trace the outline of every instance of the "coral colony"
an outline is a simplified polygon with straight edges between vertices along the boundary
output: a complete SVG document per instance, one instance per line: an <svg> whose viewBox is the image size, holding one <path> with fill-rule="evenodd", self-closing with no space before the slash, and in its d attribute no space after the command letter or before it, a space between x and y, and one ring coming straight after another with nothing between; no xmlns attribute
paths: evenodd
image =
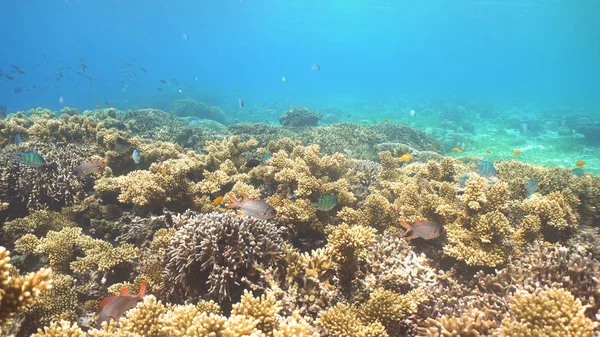
<svg viewBox="0 0 600 337"><path fill-rule="evenodd" d="M600 204L600 178L588 173L574 174L571 168L543 168L513 159L490 161L474 156L448 157L463 152L456 140L442 144L420 130L394 123L316 125L322 116L305 108L294 108L280 117L281 126L232 123L221 109L192 100L174 101L170 114L153 108L124 112L111 108L82 112L65 107L61 114L42 108L11 114L0 121L0 219L2 226L0 257L0 321L3 336L149 337L220 336L286 337L515 336L597 336L600 304L600 244L598 208Z"/></svg>

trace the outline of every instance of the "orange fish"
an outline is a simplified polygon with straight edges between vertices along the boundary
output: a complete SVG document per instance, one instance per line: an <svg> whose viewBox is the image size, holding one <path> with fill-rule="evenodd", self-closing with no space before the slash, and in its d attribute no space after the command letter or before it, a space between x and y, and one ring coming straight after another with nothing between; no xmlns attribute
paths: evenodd
<svg viewBox="0 0 600 337"><path fill-rule="evenodd" d="M411 154L407 153L403 155L402 155L400 159L404 162L409 162L412 158Z"/></svg>
<svg viewBox="0 0 600 337"><path fill-rule="evenodd" d="M488 154L489 154L493 153L489 150L484 151Z"/></svg>
<svg viewBox="0 0 600 337"><path fill-rule="evenodd" d="M217 197L212 201L212 205L215 206L219 205L223 200L224 198L223 196L219 196Z"/></svg>
<svg viewBox="0 0 600 337"><path fill-rule="evenodd" d="M211 109L213 108L209 109L210 114L211 113L214 113L215 111L215 109Z"/></svg>
<svg viewBox="0 0 600 337"><path fill-rule="evenodd" d="M270 113L272 112L272 109L268 109L267 112Z"/></svg>
<svg viewBox="0 0 600 337"><path fill-rule="evenodd" d="M458 159L455 160L456 164L461 164L461 161Z"/></svg>
<svg viewBox="0 0 600 337"><path fill-rule="evenodd" d="M401 226L407 229L403 236L408 238L410 240L420 237L426 240L433 239L439 237L442 231L442 225L432 221L422 220L416 217L416 221L414 225L410 225L404 222L400 222ZM408 236L409 232L412 235Z"/></svg>
<svg viewBox="0 0 600 337"><path fill-rule="evenodd" d="M580 160L574 163L580 168L584 168L584 167L586 164L586 162Z"/></svg>
<svg viewBox="0 0 600 337"><path fill-rule="evenodd" d="M452 148L453 153L454 152L461 153L463 152L460 148L456 147L454 148Z"/></svg>
<svg viewBox="0 0 600 337"><path fill-rule="evenodd" d="M390 122L388 118L384 118L385 123L389 124Z"/></svg>
<svg viewBox="0 0 600 337"><path fill-rule="evenodd" d="M521 152L520 150L514 150L512 154L514 156L516 156L522 153Z"/></svg>
<svg viewBox="0 0 600 337"><path fill-rule="evenodd" d="M88 122L87 127L88 130L92 130L93 128L93 126L89 123Z"/></svg>
<svg viewBox="0 0 600 337"><path fill-rule="evenodd" d="M167 172L167 167L163 167L161 171L161 172L164 176Z"/></svg>
<svg viewBox="0 0 600 337"><path fill-rule="evenodd" d="M118 321L121 316L127 311L133 308L137 305L137 302L142 300L146 291L146 283L142 281L139 293L136 295L130 295L126 287L122 289L119 295L111 296L105 298L100 305L101 310L98 319L98 328L100 328L102 322L113 320Z"/></svg>

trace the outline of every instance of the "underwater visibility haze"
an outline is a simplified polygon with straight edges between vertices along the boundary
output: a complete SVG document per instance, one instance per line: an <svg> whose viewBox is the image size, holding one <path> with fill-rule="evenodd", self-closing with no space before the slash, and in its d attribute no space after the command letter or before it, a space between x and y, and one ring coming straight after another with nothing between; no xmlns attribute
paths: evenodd
<svg viewBox="0 0 600 337"><path fill-rule="evenodd" d="M292 0L234 0L212 1L21 0L2 3L4 29L0 35L0 329L0 336L182 337L187 336L359 337L516 336L600 336L600 20L600 1L520 0L492 1Z"/></svg>

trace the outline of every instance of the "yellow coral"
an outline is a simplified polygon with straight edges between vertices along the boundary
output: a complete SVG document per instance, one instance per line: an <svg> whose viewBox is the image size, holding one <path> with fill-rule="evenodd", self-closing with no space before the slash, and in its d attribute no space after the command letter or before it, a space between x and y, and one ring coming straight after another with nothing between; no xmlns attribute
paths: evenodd
<svg viewBox="0 0 600 337"><path fill-rule="evenodd" d="M273 331L276 326L276 315L281 309L281 304L270 291L257 298L256 298L249 292L245 290L239 303L234 305L232 309L232 314L248 316L258 320L257 328L268 336L273 336Z"/></svg>
<svg viewBox="0 0 600 337"><path fill-rule="evenodd" d="M50 326L43 329L39 329L37 333L30 337L86 337L86 333L81 330L76 323L72 323L68 321L61 321L58 323L53 322Z"/></svg>
<svg viewBox="0 0 600 337"><path fill-rule="evenodd" d="M487 336L497 328L497 323L494 316L497 314L492 311L488 311L484 312L477 309L471 309L464 315L460 317L448 317L444 315L438 318L428 318L425 323L425 327L418 327L418 336L423 337L480 337Z"/></svg>
<svg viewBox="0 0 600 337"><path fill-rule="evenodd" d="M350 336L363 337L390 337L380 322L374 322L370 324L365 324L361 322L357 310L345 304L339 303L333 307L319 313L316 324L326 329L330 336L335 337L346 337Z"/></svg>

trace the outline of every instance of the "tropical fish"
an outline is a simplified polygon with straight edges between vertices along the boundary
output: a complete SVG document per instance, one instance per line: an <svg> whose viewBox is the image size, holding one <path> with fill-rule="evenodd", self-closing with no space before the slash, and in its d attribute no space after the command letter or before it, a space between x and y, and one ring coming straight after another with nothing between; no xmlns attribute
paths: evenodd
<svg viewBox="0 0 600 337"><path fill-rule="evenodd" d="M524 185L525 187L527 197L531 197L537 190L538 189L538 185L536 181L532 178Z"/></svg>
<svg viewBox="0 0 600 337"><path fill-rule="evenodd" d="M132 158L135 163L135 164L139 164L140 160L140 156L138 151L135 149L134 149L132 154Z"/></svg>
<svg viewBox="0 0 600 337"><path fill-rule="evenodd" d="M243 200L240 202L236 200L234 196L230 194L231 203L227 205L227 208L240 208L237 215L246 215L263 220L267 220L273 218L277 213L275 209L270 205L266 202L261 200L250 200L247 194L243 193Z"/></svg>
<svg viewBox="0 0 600 337"><path fill-rule="evenodd" d="M489 154L493 153L489 150L484 151L488 154Z"/></svg>
<svg viewBox="0 0 600 337"><path fill-rule="evenodd" d="M102 322L113 320L118 321L123 314L137 305L138 301L142 300L146 291L146 283L142 281L139 293L136 295L131 295L126 288L121 289L120 295L110 296L105 298L100 305L101 310L98 319L98 328L100 328Z"/></svg>
<svg viewBox="0 0 600 337"><path fill-rule="evenodd" d="M245 164L245 167L252 168L259 166L262 162L261 160L255 158L251 158L250 160L249 158Z"/></svg>
<svg viewBox="0 0 600 337"><path fill-rule="evenodd" d="M95 104L95 109L100 109L101 107L101 106L97 104L96 106Z"/></svg>
<svg viewBox="0 0 600 337"><path fill-rule="evenodd" d="M586 164L586 162L580 160L574 163L578 166L578 167L583 169Z"/></svg>
<svg viewBox="0 0 600 337"><path fill-rule="evenodd" d="M463 152L460 148L456 147L454 148L452 148L453 153L454 152L461 153Z"/></svg>
<svg viewBox="0 0 600 337"><path fill-rule="evenodd" d="M461 162L459 159L457 159L455 160L456 164L459 164L460 166Z"/></svg>
<svg viewBox="0 0 600 337"><path fill-rule="evenodd" d="M320 69L320 66L318 64L314 63L311 66L312 70L317 71L321 70Z"/></svg>
<svg viewBox="0 0 600 337"><path fill-rule="evenodd" d="M14 142L15 145L19 145L21 143L22 139L21 135L19 133L15 135Z"/></svg>
<svg viewBox="0 0 600 337"><path fill-rule="evenodd" d="M460 178L459 183L461 188L465 188L466 187L466 183L467 181L470 177L467 175L465 175Z"/></svg>
<svg viewBox="0 0 600 337"><path fill-rule="evenodd" d="M161 169L161 173L164 175L167 174L167 170L168 171L166 166Z"/></svg>
<svg viewBox="0 0 600 337"><path fill-rule="evenodd" d="M337 199L332 195L326 195L322 197L321 197L317 203L313 203L313 205L317 210L322 211L329 211L334 208L337 204Z"/></svg>
<svg viewBox="0 0 600 337"><path fill-rule="evenodd" d="M281 79L283 83L287 83L287 78L286 77L282 77Z"/></svg>
<svg viewBox="0 0 600 337"><path fill-rule="evenodd" d="M407 229L403 236L407 237L410 241L411 240L419 237L428 240L436 238L440 236L442 231L443 226L442 225L432 221L422 220L417 217L414 225L410 225L404 222L400 222L401 226Z"/></svg>
<svg viewBox="0 0 600 337"><path fill-rule="evenodd" d="M161 83L166 84L168 83L164 80L160 80Z"/></svg>
<svg viewBox="0 0 600 337"><path fill-rule="evenodd" d="M244 108L244 103L242 99L239 99L239 108Z"/></svg>
<svg viewBox="0 0 600 337"><path fill-rule="evenodd" d="M388 118L384 118L385 123L387 124L391 123L390 122Z"/></svg>
<svg viewBox="0 0 600 337"><path fill-rule="evenodd" d="M575 168L571 171L573 171L573 175L576 177L583 177L585 174L584 170L581 168Z"/></svg>
<svg viewBox="0 0 600 337"><path fill-rule="evenodd" d="M215 206L219 205L223 200L224 198L223 196L219 196L217 197L212 201L212 205Z"/></svg>
<svg viewBox="0 0 600 337"><path fill-rule="evenodd" d="M267 109L267 112L270 113L272 112L272 109Z"/></svg>
<svg viewBox="0 0 600 337"><path fill-rule="evenodd" d="M527 132L529 131L529 125L526 123L522 123L520 124L522 132L526 133Z"/></svg>
<svg viewBox="0 0 600 337"><path fill-rule="evenodd" d="M45 163L45 161L41 155L35 152L26 152L16 156L16 159L22 164L31 167L37 168L43 166Z"/></svg>
<svg viewBox="0 0 600 337"><path fill-rule="evenodd" d="M409 162L412 158L411 154L407 153L406 153L399 158L404 162Z"/></svg>
<svg viewBox="0 0 600 337"><path fill-rule="evenodd" d="M486 177L490 177L496 174L497 172L495 168L493 163L489 161L481 161L478 165L478 171L481 176Z"/></svg>
<svg viewBox="0 0 600 337"><path fill-rule="evenodd" d="M410 110L409 113L411 117L414 117L416 114L415 110Z"/></svg>
<svg viewBox="0 0 600 337"><path fill-rule="evenodd" d="M142 70L144 74L147 74L147 70L145 68L141 67L141 71Z"/></svg>
<svg viewBox="0 0 600 337"><path fill-rule="evenodd" d="M115 150L120 153L124 153L128 151L130 147L130 144L124 139L120 137L117 137L116 141L115 139Z"/></svg>
<svg viewBox="0 0 600 337"><path fill-rule="evenodd" d="M79 177L82 177L87 176L94 173L98 171L100 167L106 167L106 163L105 163L104 159L93 159L89 162L83 163L72 170L73 174Z"/></svg>
<svg viewBox="0 0 600 337"><path fill-rule="evenodd" d="M521 152L520 150L514 150L512 154L514 156L516 156L522 153Z"/></svg>

